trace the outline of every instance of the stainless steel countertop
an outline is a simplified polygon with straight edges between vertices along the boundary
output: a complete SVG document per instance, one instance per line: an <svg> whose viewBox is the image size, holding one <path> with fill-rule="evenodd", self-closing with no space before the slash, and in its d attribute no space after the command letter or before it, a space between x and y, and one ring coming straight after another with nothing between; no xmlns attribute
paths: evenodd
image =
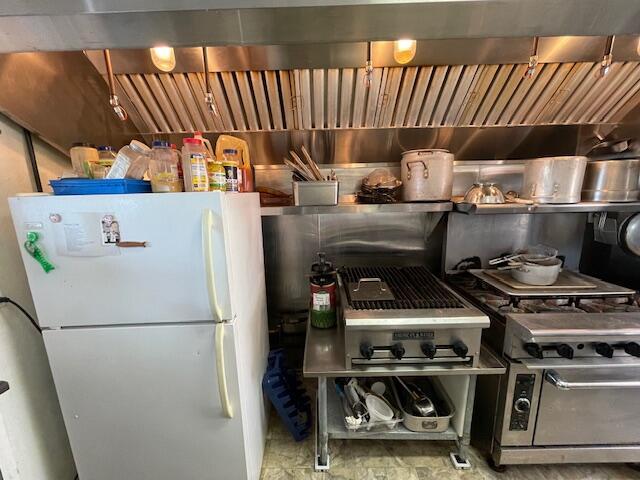
<svg viewBox="0 0 640 480"><path fill-rule="evenodd" d="M493 204L484 204L480 205L465 203L454 203L454 210L462 213L479 215L484 214L521 214L544 213L581 213L607 211L618 212L640 212L640 202L617 203L603 202L581 202L573 204L527 204L515 203Z"/></svg>
<svg viewBox="0 0 640 480"><path fill-rule="evenodd" d="M459 375L499 374L505 373L506 369L502 363L494 354L482 346L478 367L473 367L466 365L454 365L436 364L432 366L411 364L387 365L368 367L355 367L347 368L345 364L344 337L343 326L339 323L335 328L327 329L319 329L312 327L308 322L303 367L304 377L377 376L411 375L416 376Z"/></svg>

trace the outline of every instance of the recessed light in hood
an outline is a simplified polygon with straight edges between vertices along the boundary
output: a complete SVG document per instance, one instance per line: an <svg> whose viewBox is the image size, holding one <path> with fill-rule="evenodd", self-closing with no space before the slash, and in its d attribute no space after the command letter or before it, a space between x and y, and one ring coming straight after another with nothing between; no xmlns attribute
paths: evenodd
<svg viewBox="0 0 640 480"><path fill-rule="evenodd" d="M397 63L402 64L407 64L415 57L417 44L416 40L410 39L401 39L394 42L394 48L393 53L394 59Z"/></svg>
<svg viewBox="0 0 640 480"><path fill-rule="evenodd" d="M173 47L161 46L159 47L154 47L150 49L151 58L153 63L155 67L164 72L170 72L175 69L176 64L176 60L174 51Z"/></svg>

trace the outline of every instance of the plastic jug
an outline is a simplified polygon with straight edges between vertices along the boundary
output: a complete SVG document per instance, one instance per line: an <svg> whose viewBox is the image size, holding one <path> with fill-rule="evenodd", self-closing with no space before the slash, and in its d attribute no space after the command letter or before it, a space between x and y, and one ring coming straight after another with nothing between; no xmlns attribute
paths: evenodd
<svg viewBox="0 0 640 480"><path fill-rule="evenodd" d="M207 160L208 154L201 140L194 138L187 138L183 140L182 161L185 191L190 192L200 192L209 191L209 184L207 170Z"/></svg>

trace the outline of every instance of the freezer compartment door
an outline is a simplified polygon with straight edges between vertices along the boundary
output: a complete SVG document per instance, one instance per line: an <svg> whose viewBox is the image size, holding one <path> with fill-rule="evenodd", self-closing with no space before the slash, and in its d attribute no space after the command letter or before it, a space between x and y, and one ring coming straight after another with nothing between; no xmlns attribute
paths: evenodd
<svg viewBox="0 0 640 480"><path fill-rule="evenodd" d="M640 417L638 413L638 399L640 395L640 368L592 368L590 369L569 369L545 370L539 404L533 445L537 446L576 445L640 444Z"/></svg>
<svg viewBox="0 0 640 480"><path fill-rule="evenodd" d="M38 244L56 269L48 273L22 248L22 254L40 323L44 327L176 322L232 320L234 315L229 290L229 247L226 237L228 230L226 216L235 217L234 205L227 206L226 195L220 192L203 193L18 197L10 199L18 240L22 243L30 230L39 234ZM242 212L259 217L259 205L256 200L253 210Z"/></svg>
<svg viewBox="0 0 640 480"><path fill-rule="evenodd" d="M247 478L247 464L243 436L242 413L237 376L235 325L186 324L76 329L45 331L43 335L73 452L80 478L95 480L132 479L139 480L199 480L219 478L238 479ZM222 405L216 368L215 327L224 329L224 352L226 385L233 416L228 418ZM261 386L257 383L252 391L243 390L243 397L254 396L262 400Z"/></svg>

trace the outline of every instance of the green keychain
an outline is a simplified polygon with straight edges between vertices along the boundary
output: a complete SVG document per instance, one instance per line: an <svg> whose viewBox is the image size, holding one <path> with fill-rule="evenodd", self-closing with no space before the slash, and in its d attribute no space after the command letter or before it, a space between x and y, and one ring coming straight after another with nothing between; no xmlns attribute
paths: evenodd
<svg viewBox="0 0 640 480"><path fill-rule="evenodd" d="M39 248L37 244L39 237L37 232L31 231L27 233L27 238L24 243L24 247L28 252L42 267L46 274L55 269L55 268L47 259L43 251Z"/></svg>

